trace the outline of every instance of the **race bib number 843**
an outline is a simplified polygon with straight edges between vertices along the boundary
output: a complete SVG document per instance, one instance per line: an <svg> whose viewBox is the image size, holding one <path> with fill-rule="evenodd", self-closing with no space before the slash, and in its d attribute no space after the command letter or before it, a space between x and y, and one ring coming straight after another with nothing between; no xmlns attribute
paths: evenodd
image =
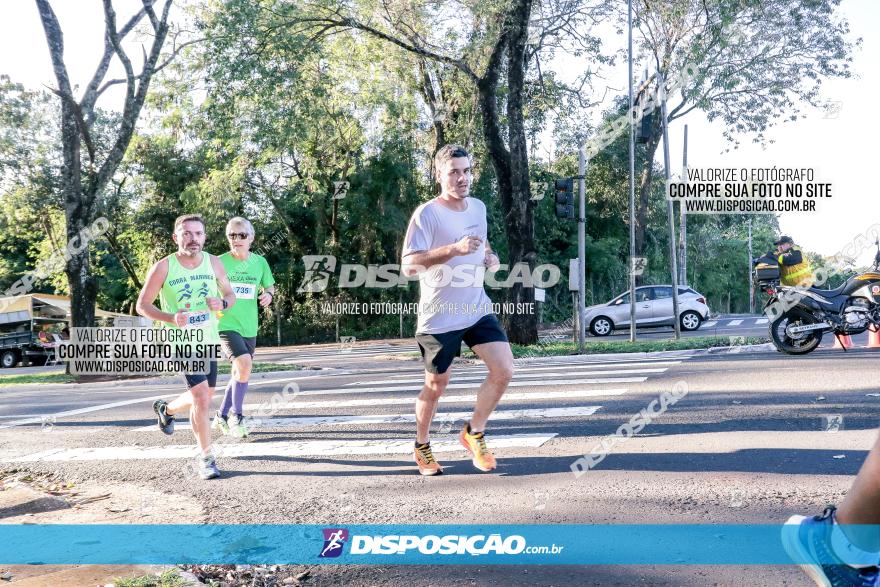
<svg viewBox="0 0 880 587"><path fill-rule="evenodd" d="M209 311L198 311L194 312L188 313L187 318L187 326L194 328L200 328L204 327L209 323L210 315Z"/></svg>

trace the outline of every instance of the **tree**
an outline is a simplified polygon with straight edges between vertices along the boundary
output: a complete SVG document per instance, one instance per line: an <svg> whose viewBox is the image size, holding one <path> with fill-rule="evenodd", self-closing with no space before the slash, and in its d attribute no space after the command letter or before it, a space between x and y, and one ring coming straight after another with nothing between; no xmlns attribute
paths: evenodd
<svg viewBox="0 0 880 587"><path fill-rule="evenodd" d="M841 0L711 0L643 0L634 3L635 23L642 37L640 45L647 55L646 66L655 71L643 86L645 92L656 92L658 79L668 80L693 65L695 74L681 89L679 96L669 96L668 119L673 121L696 109L704 111L709 120L721 119L727 127L723 135L735 145L740 134L754 134L754 142L765 142L765 130L781 122L797 120L802 105L818 106L822 79L849 76L850 53L860 42L851 43L844 37L849 31L848 23L835 12ZM636 255L644 253L655 154L661 139L660 101L654 101L654 106L644 114L652 114L652 130L638 178L638 200L636 210Z"/></svg>
<svg viewBox="0 0 880 587"><path fill-rule="evenodd" d="M168 17L173 0L166 0L160 15L155 11L155 0L142 0L144 6L120 28L111 0L103 0L105 23L105 37L104 50L95 72L79 100L74 94L64 59L64 41L60 24L48 0L36 0L58 87L52 90L60 99L60 135L62 156L60 188L63 196L67 239L73 239L95 220L99 198L121 163L133 134L153 76L169 62L181 47L176 47L169 59L160 64L159 60L169 29ZM73 326L93 326L97 293L97 283L90 266L88 247L81 252L71 255L65 266L71 297L71 319ZM122 112L113 122L114 127L106 148L94 138L94 129L100 113L96 108L97 100L108 88L118 84L126 84L126 93ZM122 42L146 16L153 36L149 51L144 50L144 62L140 74L135 73L131 58L123 47ZM105 79L114 56L119 59L125 71L125 79ZM82 149L88 157L83 161Z"/></svg>
<svg viewBox="0 0 880 587"><path fill-rule="evenodd" d="M467 19L458 14L464 7L456 2L454 6L433 2L410 2L403 5L366 2L343 8L337 3L310 2L294 7L287 3L265 8L270 17L266 25L267 34L285 27L301 35L310 31L314 39L343 30L356 31L375 37L420 59L455 68L469 83L476 95L482 128L482 142L493 167L505 230L508 264L526 263L533 270L537 257L534 224L535 203L531 200L527 134L524 113L530 62L536 61L545 41L567 34L578 40L584 39L577 26L590 16L582 1L549 1L545 27L530 39L529 31L533 13L533 0L505 0L500 2L479 2L467 5L470 12ZM529 344L537 341L537 317L534 313L513 314L507 319L508 335L513 343ZM508 292L508 302L534 303L534 289L518 283ZM455 24L470 21L471 28L464 34L446 21L450 13L456 14ZM434 99L427 91L429 104Z"/></svg>

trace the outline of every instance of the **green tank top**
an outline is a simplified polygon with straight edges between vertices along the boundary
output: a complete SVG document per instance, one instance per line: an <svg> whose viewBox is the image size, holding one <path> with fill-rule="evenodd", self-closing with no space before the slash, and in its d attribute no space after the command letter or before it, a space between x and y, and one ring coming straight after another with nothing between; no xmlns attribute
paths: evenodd
<svg viewBox="0 0 880 587"><path fill-rule="evenodd" d="M203 252L201 264L193 269L188 269L181 265L175 253L168 256L168 274L160 292L160 303L163 311L174 314L179 311L188 312L188 324L184 327L205 329L204 342L219 343L218 318L215 312L208 309L205 297L220 297L216 277L214 273L209 254ZM178 327L167 322L163 324L170 329Z"/></svg>

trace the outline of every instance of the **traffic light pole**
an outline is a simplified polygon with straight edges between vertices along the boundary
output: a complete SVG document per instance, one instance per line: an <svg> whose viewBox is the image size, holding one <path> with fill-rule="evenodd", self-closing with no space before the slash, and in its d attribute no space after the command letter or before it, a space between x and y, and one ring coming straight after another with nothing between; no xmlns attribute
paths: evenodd
<svg viewBox="0 0 880 587"><path fill-rule="evenodd" d="M632 30L632 0L629 0L627 21L628 29L628 83L629 105L628 115L630 116L629 133L629 231L630 241L629 270L630 298L630 342L636 342L635 282L636 282L633 264L633 260L635 256L635 152L634 119L632 115L634 107L633 78L633 53Z"/></svg>
<svg viewBox="0 0 880 587"><path fill-rule="evenodd" d="M672 283L672 293L675 339L679 339L681 335L681 328L679 311L677 258L674 213L674 208L672 200L667 198L667 210L669 234L670 269ZM669 141L667 109L667 100L665 86L665 78L658 65L658 83L661 96L661 110L663 135L665 175L667 183L671 181L671 175Z"/></svg>
<svg viewBox="0 0 880 587"><path fill-rule="evenodd" d="M585 349L585 337L586 333L585 316L586 312L585 299L585 225L586 221L585 210L586 206L585 201L585 178L587 162L584 147L579 148L578 163L579 194L578 229L578 313L578 345L579 353L583 353Z"/></svg>

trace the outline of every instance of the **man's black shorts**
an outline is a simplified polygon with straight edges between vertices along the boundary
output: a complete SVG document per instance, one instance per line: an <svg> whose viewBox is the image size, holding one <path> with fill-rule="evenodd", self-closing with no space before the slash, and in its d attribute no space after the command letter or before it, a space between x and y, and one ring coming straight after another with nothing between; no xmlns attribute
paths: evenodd
<svg viewBox="0 0 880 587"><path fill-rule="evenodd" d="M426 334L417 333L415 337L420 349L424 362L426 371L436 374L445 373L455 358L460 355L460 350L462 341L472 348L477 345L492 342L508 342L508 339L497 318L493 313L483 317L469 328L442 333Z"/></svg>
<svg viewBox="0 0 880 587"><path fill-rule="evenodd" d="M200 374L191 374L183 373L189 389L206 381L208 382L209 387L216 387L216 383L218 374L218 367L216 359L210 362L209 370L207 374L202 373Z"/></svg>
<svg viewBox="0 0 880 587"><path fill-rule="evenodd" d="M220 331L219 334L221 341L221 347L227 359L238 357L249 353L253 357L255 353L256 341L256 337L244 337L236 331Z"/></svg>

